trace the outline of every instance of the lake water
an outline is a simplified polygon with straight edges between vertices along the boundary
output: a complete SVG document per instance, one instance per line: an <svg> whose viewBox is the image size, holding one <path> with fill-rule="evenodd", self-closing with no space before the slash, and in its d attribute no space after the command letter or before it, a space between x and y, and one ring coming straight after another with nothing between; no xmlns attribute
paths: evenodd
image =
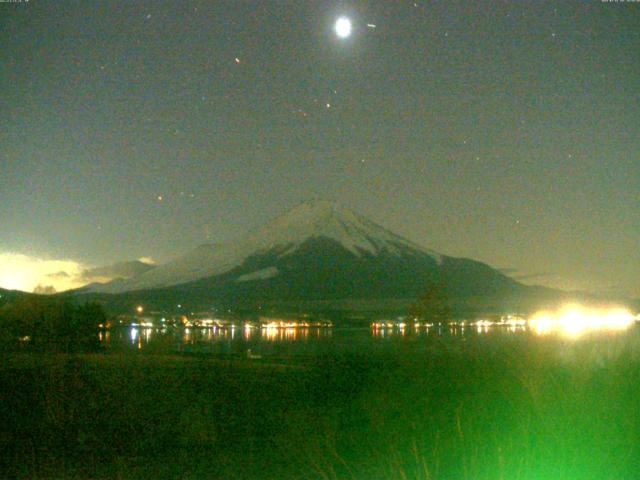
<svg viewBox="0 0 640 480"><path fill-rule="evenodd" d="M345 353L399 353L412 355L437 354L442 348L451 351L490 351L494 348L531 346L540 345L564 359L577 355L583 358L594 358L598 361L625 353L640 358L640 325L634 323L623 329L590 331L578 334L549 330L541 331L530 326L511 326L423 327L416 329L353 327L291 328L228 327L224 328L159 328L119 327L101 333L100 338L107 349L113 351L134 351L164 353L192 353L231 357L254 357L256 361L300 358Z"/></svg>

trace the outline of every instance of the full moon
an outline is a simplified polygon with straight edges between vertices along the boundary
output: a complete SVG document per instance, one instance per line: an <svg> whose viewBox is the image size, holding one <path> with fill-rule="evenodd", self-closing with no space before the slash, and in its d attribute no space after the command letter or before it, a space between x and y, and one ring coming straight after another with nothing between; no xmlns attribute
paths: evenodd
<svg viewBox="0 0 640 480"><path fill-rule="evenodd" d="M350 36L352 29L352 25L349 19L345 17L341 17L336 21L335 26L335 31L339 38L346 38Z"/></svg>

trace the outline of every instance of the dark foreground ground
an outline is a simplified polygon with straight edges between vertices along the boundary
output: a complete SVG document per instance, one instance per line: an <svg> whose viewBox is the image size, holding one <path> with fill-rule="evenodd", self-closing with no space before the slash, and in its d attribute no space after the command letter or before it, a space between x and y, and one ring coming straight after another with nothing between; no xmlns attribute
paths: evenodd
<svg viewBox="0 0 640 480"><path fill-rule="evenodd" d="M0 371L0 478L73 478L352 479L582 479L636 479L640 474L640 362L630 349L600 351L598 346L564 352L562 342L530 342L521 337L499 347L463 344L456 349L441 345L410 356L399 349L393 354L325 356L289 365L268 360L217 360L210 357L133 354L60 355L4 354Z"/></svg>

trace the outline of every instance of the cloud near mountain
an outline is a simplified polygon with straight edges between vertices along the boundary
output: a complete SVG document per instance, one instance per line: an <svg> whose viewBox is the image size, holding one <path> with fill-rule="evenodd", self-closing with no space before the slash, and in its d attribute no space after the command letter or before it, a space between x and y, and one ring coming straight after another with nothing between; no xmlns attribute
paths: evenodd
<svg viewBox="0 0 640 480"><path fill-rule="evenodd" d="M45 275L49 278L56 279L71 278L71 275L68 273L64 271L61 271L57 272Z"/></svg>
<svg viewBox="0 0 640 480"><path fill-rule="evenodd" d="M32 292L37 289L37 293L50 293L54 290L58 292L81 287L89 283L100 282L106 282L118 278L129 278L148 271L155 267L152 258L144 257L139 260L127 262L120 262L112 265L99 267L92 267L73 260L44 258L12 252L0 252L0 288Z"/></svg>
<svg viewBox="0 0 640 480"><path fill-rule="evenodd" d="M92 268L83 270L81 274L80 278L84 283L105 282L118 278L131 278L144 273L154 268L154 264L149 262L150 258L143 258L135 261L119 262L111 265Z"/></svg>

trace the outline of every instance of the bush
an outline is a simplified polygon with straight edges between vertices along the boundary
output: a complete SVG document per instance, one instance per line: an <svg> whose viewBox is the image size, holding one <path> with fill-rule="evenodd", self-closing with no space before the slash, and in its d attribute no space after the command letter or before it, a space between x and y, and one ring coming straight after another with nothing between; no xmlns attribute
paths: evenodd
<svg viewBox="0 0 640 480"><path fill-rule="evenodd" d="M0 308L0 342L5 350L26 347L39 351L57 351L61 352L96 351L99 347L98 332L101 324L106 323L106 317L101 305L94 303L89 303L81 305L75 305L67 301L43 297L31 296L17 299Z"/></svg>

